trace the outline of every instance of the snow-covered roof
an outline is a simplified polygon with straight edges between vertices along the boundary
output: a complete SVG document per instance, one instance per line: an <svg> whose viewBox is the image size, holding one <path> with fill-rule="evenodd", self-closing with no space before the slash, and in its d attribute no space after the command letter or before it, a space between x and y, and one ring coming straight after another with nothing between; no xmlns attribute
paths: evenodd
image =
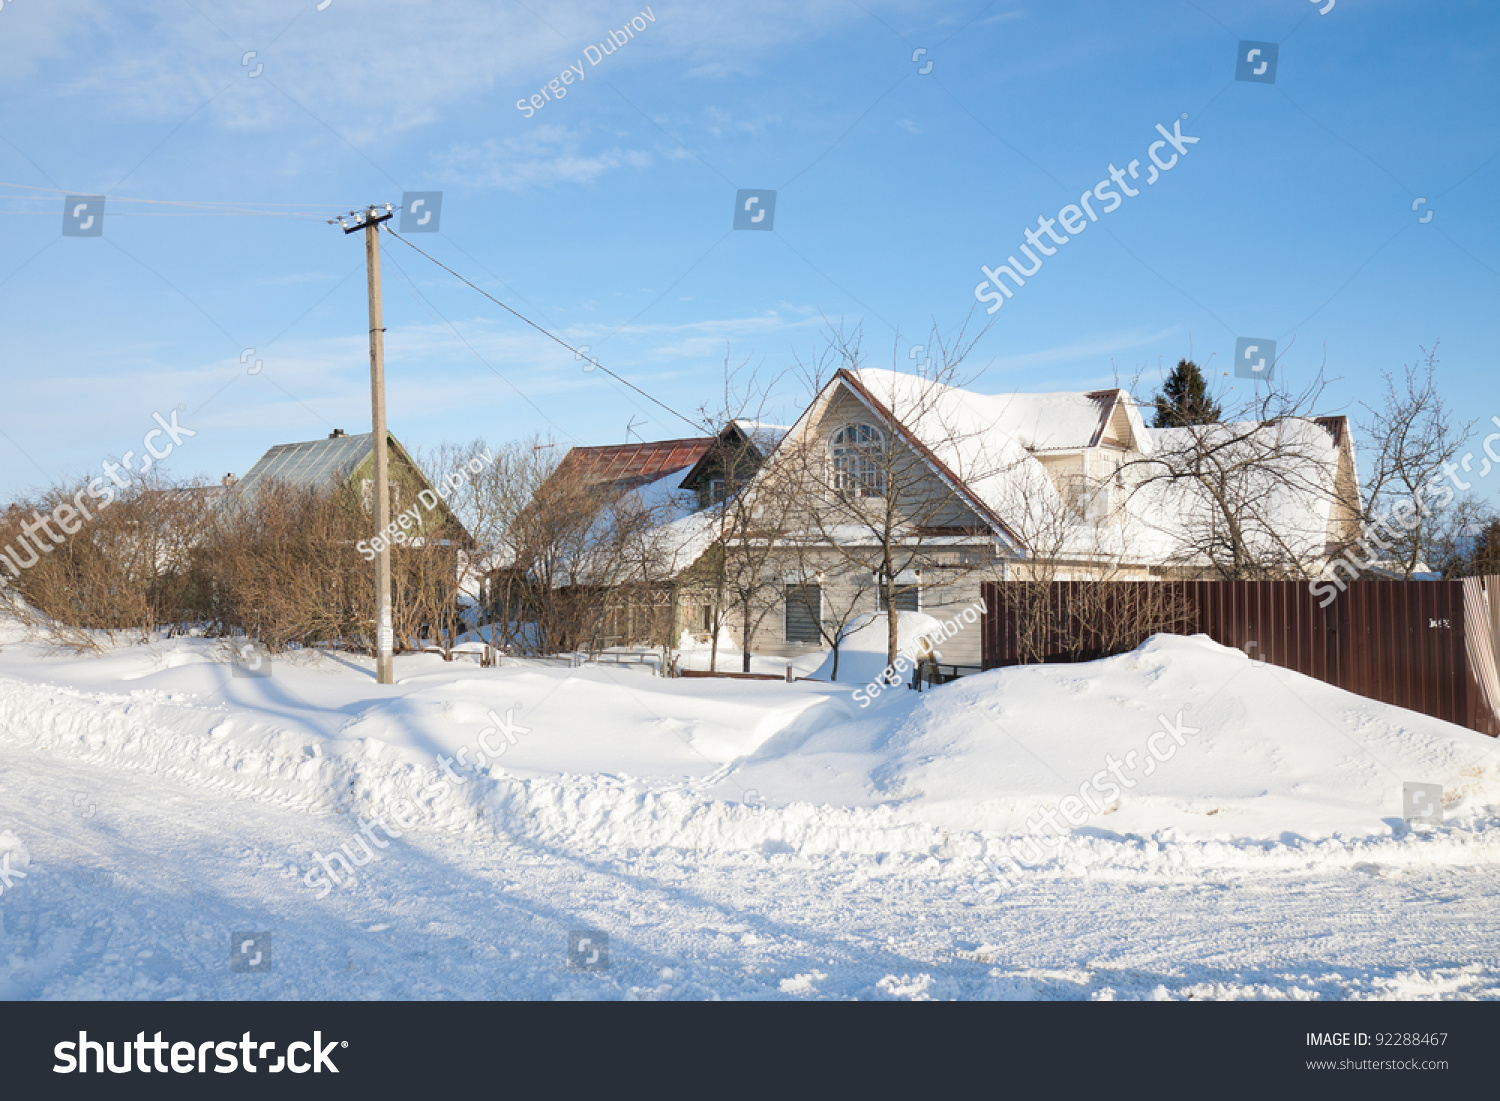
<svg viewBox="0 0 1500 1101"><path fill-rule="evenodd" d="M717 448L726 448L731 459L737 455L730 437L751 442L749 458L756 464L778 444L787 428L744 419L731 420L716 436L597 447L576 447L570 450L553 477L566 470L579 474L588 485L608 487L610 511L598 515L584 543L605 546L609 541L602 536L619 510L632 510L648 522L631 537L635 541L625 562L620 561L618 548L600 551L598 561L578 560L559 576L564 584L618 583L624 573L627 579L656 581L673 577L696 562L722 532L722 515L718 507L701 508L695 488L696 480L710 469Z"/></svg>
<svg viewBox="0 0 1500 1101"><path fill-rule="evenodd" d="M774 424L742 418L736 418L729 422L739 428L754 441L768 451L776 445L789 430L790 426Z"/></svg>
<svg viewBox="0 0 1500 1101"><path fill-rule="evenodd" d="M842 384L882 418L901 427L909 442L930 461L942 478L1003 536L1022 546L1030 514L1056 507L1061 502L1051 478L1022 442L1005 430L1001 415L1018 409L999 400L893 371L869 370L841 371L830 384L830 389ZM1060 440L1069 436L1044 432L1044 438ZM1075 407L1069 432L1077 432ZM1045 406L1038 402L1030 411L1036 413Z"/></svg>
<svg viewBox="0 0 1500 1101"><path fill-rule="evenodd" d="M645 536L657 578L675 576L695 563L718 539L723 529L723 515L718 505L698 510L696 495L680 488L680 471L633 491L632 495L643 509L649 509L660 523Z"/></svg>
<svg viewBox="0 0 1500 1101"><path fill-rule="evenodd" d="M1149 429L1162 465L1155 473L1175 465L1174 454L1189 458L1213 447L1219 467L1232 469L1237 461L1246 465L1232 476L1240 526L1247 546L1258 555L1307 563L1322 557L1327 546L1336 502L1336 483L1341 444L1332 422L1342 422L1342 418L1288 418L1274 421L1219 424L1181 428ZM1218 518L1207 495L1191 480L1159 480L1143 486L1131 499L1126 530L1136 541L1181 557L1184 550L1202 543ZM1265 457L1277 456L1278 472L1266 470Z"/></svg>
<svg viewBox="0 0 1500 1101"><path fill-rule="evenodd" d="M932 383L912 375L877 369L862 369L846 373L873 394L911 409L937 401L940 406L962 406L986 432L1002 435L1031 451L1077 450L1100 444L1116 405L1123 407L1130 418L1133 442L1139 446L1146 427L1126 390L1115 389L1084 392L1026 393L990 395Z"/></svg>
<svg viewBox="0 0 1500 1101"><path fill-rule="evenodd" d="M974 395L969 402L980 415L990 420L992 430L1004 433L1030 450L1068 449L1088 447L1094 443L1111 403L1102 395L1063 392L1059 393L1017 394L997 396Z"/></svg>
<svg viewBox="0 0 1500 1101"><path fill-rule="evenodd" d="M1068 393L984 395L886 369L840 370L790 431L791 436L808 431L840 390L850 392L880 420L893 425L961 499L1017 550L1038 550L1036 532L1051 532L1050 552L1158 563L1200 561L1201 527L1213 521L1208 500L1194 482L1151 480L1162 468L1144 464L1133 468L1121 491L1096 483L1090 488L1113 495L1103 513L1058 535L1057 518L1071 511L1039 455L1104 447L1133 461L1166 459L1198 429L1148 429L1131 397L1123 390ZM1255 430L1258 440L1270 432L1294 469L1290 476L1264 479L1266 485L1249 493L1254 535L1304 560L1319 556L1328 540L1340 451L1348 443L1342 417L1266 422ZM1242 435L1248 426L1222 425L1205 431Z"/></svg>
<svg viewBox="0 0 1500 1101"><path fill-rule="evenodd" d="M697 495L679 488L683 470L679 469L622 493L594 518L581 544L589 549L556 573L554 580L560 584L617 584L629 581L658 581L672 577L693 564L717 538L716 509L697 510ZM610 538L610 530L622 515L639 517L646 522L631 532L629 545L622 548Z"/></svg>

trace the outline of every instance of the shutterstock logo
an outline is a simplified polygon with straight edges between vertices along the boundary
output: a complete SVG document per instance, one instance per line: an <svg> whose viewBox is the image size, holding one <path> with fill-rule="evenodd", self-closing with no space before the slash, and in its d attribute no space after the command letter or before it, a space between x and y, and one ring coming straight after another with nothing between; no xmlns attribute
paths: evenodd
<svg viewBox="0 0 1500 1101"><path fill-rule="evenodd" d="M592 929L572 930L569 935L568 952L568 969L574 971L604 971L610 968L609 943L608 934L600 930Z"/></svg>
<svg viewBox="0 0 1500 1101"><path fill-rule="evenodd" d="M740 189L737 193L733 229L738 230L755 230L772 231L774 226L776 191L764 189Z"/></svg>
<svg viewBox="0 0 1500 1101"><path fill-rule="evenodd" d="M62 234L66 236L87 237L102 236L105 196L92 196L70 195L65 200Z"/></svg>
<svg viewBox="0 0 1500 1101"><path fill-rule="evenodd" d="M242 1069L253 1074L263 1069L273 1074L287 1070L294 1074L340 1073L330 1054L337 1048L348 1048L348 1040L323 1043L321 1031L314 1031L311 1042L297 1040L285 1046L284 1055L276 1055L277 1041L256 1041L249 1030L238 1040L194 1042L163 1040L159 1030L147 1041L143 1030L132 1040L119 1041L120 1059L116 1062L116 1041L89 1040L87 1031L79 1031L76 1039L55 1044L53 1073L66 1074L154 1072L231 1074Z"/></svg>
<svg viewBox="0 0 1500 1101"><path fill-rule="evenodd" d="M271 939L272 935L268 930L259 932L236 932L231 934L231 971L243 973L260 973L272 971L272 950Z"/></svg>
<svg viewBox="0 0 1500 1101"><path fill-rule="evenodd" d="M1257 82L1275 84L1279 47L1275 42L1240 41L1237 61L1235 79L1239 81Z"/></svg>
<svg viewBox="0 0 1500 1101"><path fill-rule="evenodd" d="M1274 372L1276 352L1276 341L1262 338L1242 338L1237 339L1235 354L1235 373L1237 377L1270 381Z"/></svg>
<svg viewBox="0 0 1500 1101"><path fill-rule="evenodd" d="M403 193L400 227L401 233L435 233L439 231L443 193L439 191L425 191Z"/></svg>

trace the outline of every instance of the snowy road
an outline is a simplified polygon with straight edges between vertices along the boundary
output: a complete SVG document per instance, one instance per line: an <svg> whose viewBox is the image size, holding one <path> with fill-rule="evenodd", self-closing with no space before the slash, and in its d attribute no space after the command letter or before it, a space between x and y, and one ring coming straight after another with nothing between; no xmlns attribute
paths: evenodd
<svg viewBox="0 0 1500 1101"><path fill-rule="evenodd" d="M0 825L27 847L27 876L0 893L0 995L9 998L622 998L911 997L960 998L1500 997L1500 872L1493 865L1201 874L1186 882L1034 876L1001 891L977 863L908 855L803 856L772 851L705 854L575 852L484 834L435 831L406 834L361 871L360 879L320 899L298 878L312 847L327 852L358 829L342 814L322 817L196 783L10 745L0 763ZM608 932L613 966L595 974L566 970L567 932L582 927ZM240 930L273 932L273 971L262 975L230 972L229 935Z"/></svg>

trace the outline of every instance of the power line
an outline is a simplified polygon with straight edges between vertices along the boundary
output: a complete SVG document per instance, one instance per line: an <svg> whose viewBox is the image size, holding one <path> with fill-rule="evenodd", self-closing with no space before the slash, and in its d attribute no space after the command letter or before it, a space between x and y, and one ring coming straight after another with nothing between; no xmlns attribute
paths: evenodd
<svg viewBox="0 0 1500 1101"><path fill-rule="evenodd" d="M531 399L507 377L494 368L459 332L456 327L417 287L415 283L387 248L386 254L404 281L409 295L433 316L442 321L483 365L511 388L560 434L577 443L581 443L578 437L550 418L542 408ZM637 408L645 409L626 395Z"/></svg>
<svg viewBox="0 0 1500 1101"><path fill-rule="evenodd" d="M712 433L713 429L683 414L579 350L495 297L473 282L405 239L395 232L387 229L389 235L413 250L552 341L574 353L576 357L586 360L615 380L691 426L696 430L705 430Z"/></svg>
<svg viewBox="0 0 1500 1101"><path fill-rule="evenodd" d="M171 212L141 211L114 211L116 216L244 216L277 217L299 220L322 219L329 206L303 203L252 203L232 201L165 200L104 194L100 197L116 203L137 203L188 209ZM712 432L714 428L680 412L519 312L455 270L402 237L387 226L388 234L558 345L572 352L576 358L586 361L616 382L697 430ZM397 264L403 278L423 304L450 329L489 370L508 385L559 432L574 438L554 422L512 382L493 368L462 336L449 320L418 291L409 277ZM0 198L27 201L55 201L53 197L85 193L0 181L0 187L41 194L20 195L0 193ZM0 215L50 214L50 211L18 210L0 210Z"/></svg>
<svg viewBox="0 0 1500 1101"><path fill-rule="evenodd" d="M386 250L387 255L402 277L414 299L436 317L441 320L477 359L498 378L504 382L545 420L562 435L577 441L577 437L556 423L530 398L508 378L493 367L462 335L453 324L421 292L393 255Z"/></svg>
<svg viewBox="0 0 1500 1101"><path fill-rule="evenodd" d="M306 216L323 213L335 204L247 202L240 201L166 200L106 194L98 196L117 203L135 203L194 208L210 211L285 212L292 216ZM50 196L89 195L94 193L18 184L0 181L0 188L10 188L23 191L44 193L32 195L4 195L0 197L33 201L53 201Z"/></svg>
<svg viewBox="0 0 1500 1101"><path fill-rule="evenodd" d="M281 207L291 207L322 210L341 204L251 202L211 200L166 200L119 196L107 194L103 197L124 201L178 205ZM87 194L87 192L19 184L0 181L0 187L8 187L23 190L44 192L54 194Z"/></svg>
<svg viewBox="0 0 1500 1101"><path fill-rule="evenodd" d="M109 218L146 216L151 217L213 217L218 216L239 217L274 217L305 221L325 221L321 214L305 214L284 212L238 210L206 210L170 211L130 211L110 210ZM50 210L0 210L0 215L56 217L55 212Z"/></svg>

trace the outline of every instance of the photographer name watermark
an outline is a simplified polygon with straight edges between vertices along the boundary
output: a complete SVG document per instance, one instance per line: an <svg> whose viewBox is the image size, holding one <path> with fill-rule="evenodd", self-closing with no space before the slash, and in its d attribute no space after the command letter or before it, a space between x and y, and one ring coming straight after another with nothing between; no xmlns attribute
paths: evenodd
<svg viewBox="0 0 1500 1101"><path fill-rule="evenodd" d="M657 19L649 6L618 30L611 29L607 38L596 45L586 46L583 56L541 87L537 93L517 100L515 106L528 120L549 103L565 98L571 85L585 80L585 59L591 68L599 65L604 58L632 40Z"/></svg>
<svg viewBox="0 0 1500 1101"><path fill-rule="evenodd" d="M919 665L914 655L923 649L935 651L937 645L957 635L965 625L974 625L987 610L987 603L981 599L940 625L936 630L919 635L912 645L899 652L895 660L889 664L877 678L862 688L855 690L852 696L862 708L867 706L882 694L885 688L898 686L903 682L905 673Z"/></svg>
<svg viewBox="0 0 1500 1101"><path fill-rule="evenodd" d="M435 509L440 500L445 500L472 477L478 475L493 462L493 454L487 447L480 456L441 479L436 490L424 489L418 495L418 503L394 517L381 533L369 540L361 540L355 547L367 561L373 561L378 553L385 551L393 544L406 544L413 536L408 532L413 528L422 529L422 512Z"/></svg>

